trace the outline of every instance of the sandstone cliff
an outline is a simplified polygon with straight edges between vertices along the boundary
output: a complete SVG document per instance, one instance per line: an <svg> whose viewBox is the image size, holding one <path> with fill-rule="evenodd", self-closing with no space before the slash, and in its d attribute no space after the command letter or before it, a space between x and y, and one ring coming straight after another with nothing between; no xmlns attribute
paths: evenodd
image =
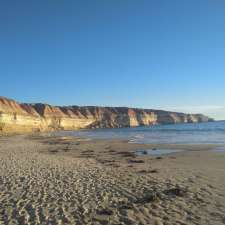
<svg viewBox="0 0 225 225"><path fill-rule="evenodd" d="M90 106L84 107L74 106L60 107L43 104L20 104L13 100L4 97L0 97L0 131L8 133L15 132L28 132L43 131L66 130L72 130L84 128L115 128L124 127L145 126L157 124L191 123L204 122L211 121L208 117L201 114L188 114L163 111L159 110L141 109L121 107L98 107Z"/></svg>

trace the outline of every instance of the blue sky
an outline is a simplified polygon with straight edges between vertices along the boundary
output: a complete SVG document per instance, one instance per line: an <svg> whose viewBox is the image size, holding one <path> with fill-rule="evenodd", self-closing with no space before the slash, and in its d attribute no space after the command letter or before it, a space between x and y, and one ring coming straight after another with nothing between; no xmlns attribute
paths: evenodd
<svg viewBox="0 0 225 225"><path fill-rule="evenodd" d="M0 95L10 97L22 102L45 102L57 105L96 105L127 106L163 109L188 112L202 112L219 119L225 119L225 2L221 0L101 0L34 0L1 0L0 8Z"/></svg>

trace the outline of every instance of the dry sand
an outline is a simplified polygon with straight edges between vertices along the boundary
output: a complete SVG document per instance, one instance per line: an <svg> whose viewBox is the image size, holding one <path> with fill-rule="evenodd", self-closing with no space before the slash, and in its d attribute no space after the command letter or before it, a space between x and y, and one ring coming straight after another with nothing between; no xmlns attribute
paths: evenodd
<svg viewBox="0 0 225 225"><path fill-rule="evenodd" d="M209 150L215 146L162 146L167 147L187 149L188 151L160 157L148 156L135 156L132 152L136 149L152 148L161 146L129 144L125 141L117 140L93 140L74 138L65 138L41 136L23 136L0 137L0 224L78 224L82 225L91 224L111 224L115 225L130 224L140 225L145 224L162 225L189 224L210 225L225 224L225 153L220 153Z"/></svg>

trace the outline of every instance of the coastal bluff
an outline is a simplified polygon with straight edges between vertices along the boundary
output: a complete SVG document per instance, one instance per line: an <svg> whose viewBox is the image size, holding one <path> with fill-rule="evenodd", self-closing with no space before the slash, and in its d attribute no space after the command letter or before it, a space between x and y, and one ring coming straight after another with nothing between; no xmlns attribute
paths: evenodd
<svg viewBox="0 0 225 225"><path fill-rule="evenodd" d="M115 107L79 106L52 106L48 104L44 104L40 103L34 104L19 103L13 100L4 97L0 97L0 133L15 133L34 132L45 131L68 130L75 130L85 128L114 128L127 127L144 126L160 124L192 123L214 121L203 114L190 114L171 112L160 110L144 109L121 107Z"/></svg>

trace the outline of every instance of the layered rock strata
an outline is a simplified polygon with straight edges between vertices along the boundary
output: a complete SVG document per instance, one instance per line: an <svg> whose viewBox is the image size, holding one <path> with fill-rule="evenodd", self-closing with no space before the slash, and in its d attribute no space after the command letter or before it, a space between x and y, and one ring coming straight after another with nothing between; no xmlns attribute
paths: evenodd
<svg viewBox="0 0 225 225"><path fill-rule="evenodd" d="M146 126L158 124L190 123L207 122L213 120L206 116L199 114L188 114L164 111L159 110L143 109L120 107L104 107L88 106L84 107L74 106L67 106L63 107L53 106L46 104L20 104L13 100L4 97L0 97L0 132L11 133L17 133L41 131L68 130L73 130L85 128L114 128L125 127Z"/></svg>

